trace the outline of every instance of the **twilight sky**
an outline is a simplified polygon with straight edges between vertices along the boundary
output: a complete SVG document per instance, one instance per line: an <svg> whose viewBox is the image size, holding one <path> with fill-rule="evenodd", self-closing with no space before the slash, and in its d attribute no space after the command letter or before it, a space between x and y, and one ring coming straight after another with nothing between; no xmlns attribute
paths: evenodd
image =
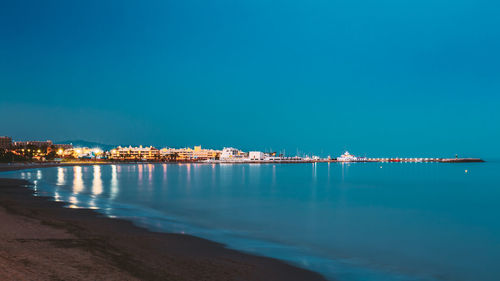
<svg viewBox="0 0 500 281"><path fill-rule="evenodd" d="M181 147L199 144L209 147L235 146L244 150L276 150L337 155L347 148L355 154L371 156L460 156L500 157L500 5L494 1L388 0L299 1L295 0L159 1L100 0L88 1L22 1L3 1L0 5L0 135L9 135L18 140L37 139L67 140L82 139L111 144L146 144Z"/></svg>

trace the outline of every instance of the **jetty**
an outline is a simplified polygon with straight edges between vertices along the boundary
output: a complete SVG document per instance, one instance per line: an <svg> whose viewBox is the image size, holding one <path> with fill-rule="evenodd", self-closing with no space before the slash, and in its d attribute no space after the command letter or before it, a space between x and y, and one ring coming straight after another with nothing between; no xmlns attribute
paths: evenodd
<svg viewBox="0 0 500 281"><path fill-rule="evenodd" d="M474 162L485 162L485 161L479 158L443 158L445 159L440 159L440 162L447 163L457 163Z"/></svg>
<svg viewBox="0 0 500 281"><path fill-rule="evenodd" d="M477 162L486 162L479 158L458 158L458 155L454 158L421 158L423 157L417 158L398 158L400 157L392 158L377 158L357 157L353 155L346 151L344 154L336 158L336 162L430 162L453 163Z"/></svg>

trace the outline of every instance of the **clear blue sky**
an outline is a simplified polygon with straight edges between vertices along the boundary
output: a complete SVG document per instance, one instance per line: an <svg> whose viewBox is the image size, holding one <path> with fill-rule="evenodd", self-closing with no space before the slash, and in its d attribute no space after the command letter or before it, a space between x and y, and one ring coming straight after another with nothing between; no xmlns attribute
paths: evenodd
<svg viewBox="0 0 500 281"><path fill-rule="evenodd" d="M487 157L500 155L500 4L494 1L391 0L297 1L293 0L211 1L100 1L22 1L2 1L0 8L0 135L9 135L17 139L82 139L107 143L188 146L199 144L209 147L235 146L244 149L301 151L336 155L346 148L357 154L373 156L455 155Z"/></svg>

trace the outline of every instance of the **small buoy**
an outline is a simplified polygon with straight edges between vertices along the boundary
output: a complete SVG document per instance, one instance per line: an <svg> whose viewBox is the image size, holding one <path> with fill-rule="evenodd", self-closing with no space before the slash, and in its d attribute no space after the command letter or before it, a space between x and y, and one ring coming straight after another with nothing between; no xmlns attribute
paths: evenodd
<svg viewBox="0 0 500 281"><path fill-rule="evenodd" d="M382 166L379 167L382 168Z"/></svg>
<svg viewBox="0 0 500 281"><path fill-rule="evenodd" d="M468 173L468 170L466 168L465 173Z"/></svg>

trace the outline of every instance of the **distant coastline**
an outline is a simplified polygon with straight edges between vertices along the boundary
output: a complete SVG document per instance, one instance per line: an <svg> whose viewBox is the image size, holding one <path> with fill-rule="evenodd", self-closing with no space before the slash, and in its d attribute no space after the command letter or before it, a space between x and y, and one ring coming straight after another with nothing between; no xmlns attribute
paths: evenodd
<svg viewBox="0 0 500 281"><path fill-rule="evenodd" d="M407 160L403 159L381 160L340 161L334 160L301 160L297 161L281 160L269 161L265 160L237 161L159 161L114 161L102 160L94 161L90 160L86 161L65 161L57 162L53 161L31 162L0 163L0 172L5 171L12 171L16 170L29 169L53 167L74 166L83 165L81 166L96 165L129 164L290 164L313 163L373 163L377 162L384 163L427 163L431 162L436 163L479 163L486 162L485 160L478 158L436 158L435 160L423 161Z"/></svg>
<svg viewBox="0 0 500 281"><path fill-rule="evenodd" d="M50 140L40 141L13 141L11 137L0 136L0 162L7 163L21 162L58 163L90 162L127 163L143 162L154 163L194 163L227 164L250 163L262 164L277 163L305 163L328 162L439 162L450 163L473 162L485 162L479 158L459 158L457 153L454 158L440 158L418 157L407 158L401 157L392 157L372 158L355 156L346 151L338 157L310 155L286 155L284 151L277 152L245 151L232 147L226 147L222 149L202 148L201 145L190 147L178 148L166 147L159 149L152 146L123 146L114 147L110 145L102 145L97 143L81 141L75 141L75 145L71 143L54 143ZM81 146L79 145L96 145L95 147Z"/></svg>

